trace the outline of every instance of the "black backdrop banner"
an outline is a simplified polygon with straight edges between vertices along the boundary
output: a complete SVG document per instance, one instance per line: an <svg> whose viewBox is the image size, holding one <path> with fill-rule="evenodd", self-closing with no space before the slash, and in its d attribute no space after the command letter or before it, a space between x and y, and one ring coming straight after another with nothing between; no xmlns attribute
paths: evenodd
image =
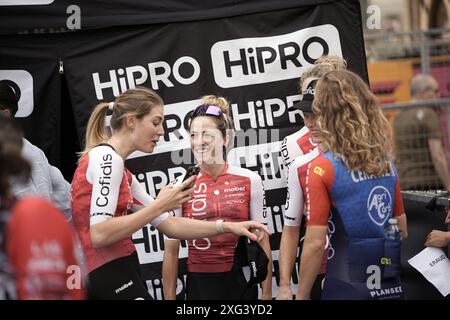
<svg viewBox="0 0 450 320"><path fill-rule="evenodd" d="M99 102L109 102L126 89L141 85L152 88L162 96L165 103L165 135L151 155L137 152L131 155L126 164L151 195L155 196L164 185L185 171L186 167L193 161L186 129L188 113L198 105L200 97L207 94L225 96L231 103L232 115L237 132L233 147L228 154L228 162L256 171L262 177L265 187L274 264L273 297L277 294L279 280L278 254L286 192L285 174L281 159L280 142L285 136L299 130L303 124L299 112L286 110L299 100L298 79L322 54L336 55L346 58L349 68L368 81L359 2L355 0L335 1L273 1L263 0L238 5L233 1L218 1L215 8L202 8L195 0L189 5L171 0L173 15L162 23L167 10L148 11L149 7L132 7L132 2L145 6L143 1L128 1L121 10L100 1L105 10L93 11L93 5L81 0L81 29L75 32L10 35L0 35L0 79L4 69L27 70L33 77L35 107L32 113L22 119L29 126L28 133L39 132L33 142L43 147L64 134L54 121L46 122L59 112L58 97L52 93L59 84L62 71L66 78L73 107L78 136L82 140L90 111ZM133 235L149 290L155 299L162 299L161 264L164 247L164 236L149 225ZM56 11L59 2L49 3L49 27L60 28ZM13 23L3 33L36 28L27 22L21 27ZM177 290L178 298L183 294L185 268L181 267ZM183 265L187 254L186 243L182 242L180 253ZM0 17L11 20L3 7ZM93 15L100 17L97 24L91 23ZM8 6L9 13L20 9ZM109 12L118 12L112 21ZM294 277L292 285L294 290L298 279ZM142 18L146 13L148 19L145 25ZM122 1L110 1L117 4Z"/></svg>
<svg viewBox="0 0 450 320"><path fill-rule="evenodd" d="M44 33L63 32L75 29L93 29L117 26L143 25L212 19L262 12L267 12L276 10L315 5L331 2L334 0L248 0L244 1L226 0L205 1L201 0L169 0L159 1L137 0L79 0L75 1L65 0L1 0L0 5L0 34L25 33ZM79 15L82 19L77 21Z"/></svg>
<svg viewBox="0 0 450 320"><path fill-rule="evenodd" d="M33 44L29 46L17 39L9 39L15 41L8 41L0 37L0 80L6 79L11 81L20 95L16 117L19 118L27 138L41 147L50 159L59 159L59 148L61 136L60 120L61 112L61 81L59 73L58 51L53 49L51 43L46 43L39 46Z"/></svg>

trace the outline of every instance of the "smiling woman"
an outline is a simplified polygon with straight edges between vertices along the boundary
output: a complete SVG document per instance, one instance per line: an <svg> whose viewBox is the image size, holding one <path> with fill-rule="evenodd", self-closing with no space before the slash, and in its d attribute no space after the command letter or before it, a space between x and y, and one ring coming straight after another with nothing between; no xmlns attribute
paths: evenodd
<svg viewBox="0 0 450 320"><path fill-rule="evenodd" d="M251 221L237 223L227 222L219 225L215 222L208 222L170 217L167 211L174 210L190 198L194 177L189 178L177 187L167 186L162 189L156 199L151 198L143 189L134 176L125 168L124 161L134 151L151 153L160 137L164 134L163 123L163 101L156 93L149 89L141 88L131 89L118 96L114 103L102 103L95 107L89 120L86 135L86 147L80 160L72 182L72 208L74 225L81 241L86 258L89 281L88 290L89 299L124 299L151 298L140 276L139 263L131 235L149 223L162 232L174 238L194 239L228 232L258 238L248 230L252 227L269 232L263 225ZM106 115L112 110L109 131L105 125Z"/></svg>
<svg viewBox="0 0 450 320"><path fill-rule="evenodd" d="M225 98L210 95L202 97L202 104L192 111L190 122L190 135L191 149L198 163L201 171L194 184L193 199L185 203L180 210L174 211L177 216L198 220L216 220L219 226L226 221L244 221L253 219L267 225L263 185L259 175L249 170L229 165L226 161L226 149L233 136L233 123L229 115L229 104ZM187 300L257 299L258 294L256 285L248 286L240 269L235 266L234 253L238 239L235 235L218 235L189 242L188 271L187 275L186 296ZM178 257L180 242L168 239L165 243L165 248L163 266L163 284L165 300L175 299L178 268ZM261 284L264 299L271 299L272 266L269 240L266 236L260 244L269 258L267 278Z"/></svg>

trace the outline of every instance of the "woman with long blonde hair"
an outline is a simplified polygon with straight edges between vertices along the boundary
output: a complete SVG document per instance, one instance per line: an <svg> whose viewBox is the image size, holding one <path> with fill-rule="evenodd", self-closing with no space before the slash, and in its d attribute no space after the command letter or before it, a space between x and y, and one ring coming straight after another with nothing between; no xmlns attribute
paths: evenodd
<svg viewBox="0 0 450 320"><path fill-rule="evenodd" d="M298 299L308 299L312 284L319 270L323 248L326 242L327 228L330 220L334 230L329 230L330 252L322 295L322 299L402 299L403 295L400 279L400 240L388 238L384 233L388 226L397 222L403 238L407 238L407 227L396 169L393 163L389 134L389 125L368 86L360 77L349 71L330 71L317 83L313 108L313 112L317 115L320 129L320 140L324 153L309 164L307 185L309 189L307 204L310 214L301 258ZM374 281L381 286L368 286L370 276L374 276ZM387 260L390 264L381 264Z"/></svg>

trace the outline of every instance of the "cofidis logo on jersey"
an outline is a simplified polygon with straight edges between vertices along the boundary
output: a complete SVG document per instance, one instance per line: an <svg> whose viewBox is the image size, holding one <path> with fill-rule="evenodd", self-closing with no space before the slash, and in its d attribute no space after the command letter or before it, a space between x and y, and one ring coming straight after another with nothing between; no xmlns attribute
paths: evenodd
<svg viewBox="0 0 450 320"><path fill-rule="evenodd" d="M215 81L221 88L227 88L278 81L297 78L308 68L313 65L315 60L324 55L334 55L342 57L339 33L335 26L327 24L318 26L307 28L287 34L269 37L245 38L216 42L211 49L211 56Z"/></svg>
<svg viewBox="0 0 450 320"><path fill-rule="evenodd" d="M392 209L392 198L390 193L385 187L381 186L375 186L371 191L369 195L367 203L368 213L371 220L377 225L382 226L391 215Z"/></svg>

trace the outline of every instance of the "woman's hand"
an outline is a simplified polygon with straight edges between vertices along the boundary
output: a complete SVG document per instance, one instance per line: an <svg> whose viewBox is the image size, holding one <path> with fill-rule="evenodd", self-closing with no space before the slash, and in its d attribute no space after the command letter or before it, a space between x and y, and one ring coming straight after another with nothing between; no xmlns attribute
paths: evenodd
<svg viewBox="0 0 450 320"><path fill-rule="evenodd" d="M447 215L445 219L445 224L449 224L450 222L450 210L449 210Z"/></svg>
<svg viewBox="0 0 450 320"><path fill-rule="evenodd" d="M164 212L170 211L180 207L183 203L187 201L191 198L191 194L193 191L194 183L197 176L193 176L188 179L179 185L174 187L175 186L170 185L163 187L155 200L159 202Z"/></svg>
<svg viewBox="0 0 450 320"><path fill-rule="evenodd" d="M230 232L236 235L242 236L246 236L250 239L254 241L261 241L266 233L269 235L272 233L267 229L267 227L261 224L254 221L245 221L241 222L223 222L224 232Z"/></svg>

